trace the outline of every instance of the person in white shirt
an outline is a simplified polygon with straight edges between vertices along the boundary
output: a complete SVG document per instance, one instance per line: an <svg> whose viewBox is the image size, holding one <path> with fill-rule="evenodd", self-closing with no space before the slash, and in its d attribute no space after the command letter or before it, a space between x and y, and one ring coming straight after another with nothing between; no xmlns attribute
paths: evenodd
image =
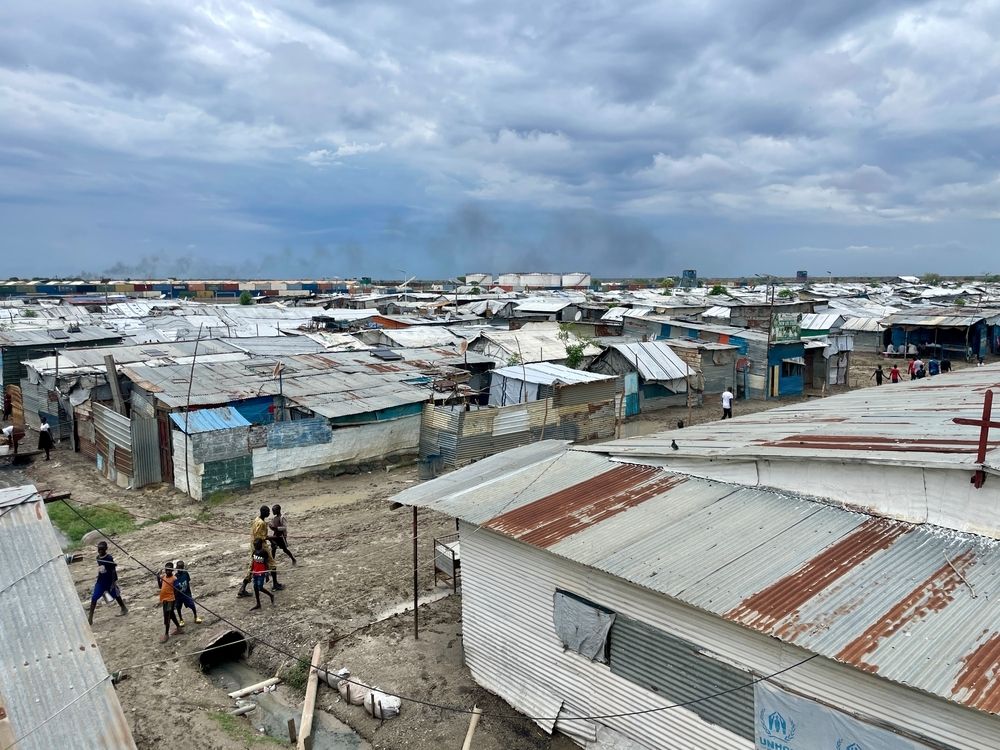
<svg viewBox="0 0 1000 750"><path fill-rule="evenodd" d="M39 450L44 450L46 461L50 460L50 452L53 446L53 441L49 425L46 417L42 417L39 429L38 446Z"/></svg>
<svg viewBox="0 0 1000 750"><path fill-rule="evenodd" d="M732 418L732 404L734 396L728 387L722 394L721 399L723 415L722 416L723 419Z"/></svg>
<svg viewBox="0 0 1000 750"><path fill-rule="evenodd" d="M16 455L18 446L19 439L23 436L23 432L16 429L14 423L2 429L2 435L6 444L11 447L11 452Z"/></svg>

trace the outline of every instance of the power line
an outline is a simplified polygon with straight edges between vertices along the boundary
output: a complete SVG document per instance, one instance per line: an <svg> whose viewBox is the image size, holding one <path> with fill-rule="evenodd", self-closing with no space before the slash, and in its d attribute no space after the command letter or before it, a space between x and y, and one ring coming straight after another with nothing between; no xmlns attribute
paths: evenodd
<svg viewBox="0 0 1000 750"><path fill-rule="evenodd" d="M654 708L620 713L571 717L538 717L513 714L481 713L484 717L515 720L522 719L537 721L579 720L592 720L618 718L642 715L689 706L717 698L752 686L792 670L818 657L820 654L813 654L780 670L752 680L738 686L682 702ZM310 668L325 671L325 666L312 664L308 659L301 658L261 637L252 634L232 621L202 604L203 609L242 634L280 654ZM400 700L436 709L471 715L472 709L435 703L431 701L393 693ZM121 551L155 576L154 571L119 544L113 540L109 540ZM347 683L363 687L367 686L349 679L344 679ZM88 520L78 513L85 522L91 524Z"/></svg>

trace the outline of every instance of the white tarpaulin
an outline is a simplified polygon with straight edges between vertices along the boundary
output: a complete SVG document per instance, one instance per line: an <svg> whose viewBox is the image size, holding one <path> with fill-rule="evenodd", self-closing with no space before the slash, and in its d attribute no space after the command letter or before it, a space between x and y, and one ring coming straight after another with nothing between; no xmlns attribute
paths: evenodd
<svg viewBox="0 0 1000 750"><path fill-rule="evenodd" d="M926 746L857 720L844 713L824 706L811 700L793 695L765 682L755 683L755 730L757 747L775 750L930 750Z"/></svg>

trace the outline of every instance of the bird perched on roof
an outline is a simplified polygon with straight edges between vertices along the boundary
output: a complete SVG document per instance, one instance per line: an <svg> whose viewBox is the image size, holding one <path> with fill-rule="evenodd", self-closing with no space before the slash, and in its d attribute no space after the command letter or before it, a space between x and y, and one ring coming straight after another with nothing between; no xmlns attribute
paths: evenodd
<svg viewBox="0 0 1000 750"><path fill-rule="evenodd" d="M679 447L674 439L671 442L671 448L675 451L679 449Z"/></svg>

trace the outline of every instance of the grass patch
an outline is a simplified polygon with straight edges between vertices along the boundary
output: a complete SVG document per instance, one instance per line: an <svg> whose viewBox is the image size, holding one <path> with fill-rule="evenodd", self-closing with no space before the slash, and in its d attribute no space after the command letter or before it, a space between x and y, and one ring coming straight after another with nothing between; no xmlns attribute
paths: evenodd
<svg viewBox="0 0 1000 750"><path fill-rule="evenodd" d="M66 500L47 505L48 515L53 524L62 532L74 548L78 546L83 536L97 527L108 534L120 534L129 532L135 529L136 525L132 516L120 506L112 504L80 507L76 505L72 505L87 521L65 505Z"/></svg>
<svg viewBox="0 0 1000 750"><path fill-rule="evenodd" d="M216 721L222 730L229 736L248 747L256 745L274 745L287 746L287 742L271 736L259 734L242 718L233 716L221 711L216 711L209 714L212 719Z"/></svg>
<svg viewBox="0 0 1000 750"><path fill-rule="evenodd" d="M300 690L305 688L307 683L309 670L308 659L301 661L296 660L292 665L282 672L281 676L284 683L289 686Z"/></svg>

